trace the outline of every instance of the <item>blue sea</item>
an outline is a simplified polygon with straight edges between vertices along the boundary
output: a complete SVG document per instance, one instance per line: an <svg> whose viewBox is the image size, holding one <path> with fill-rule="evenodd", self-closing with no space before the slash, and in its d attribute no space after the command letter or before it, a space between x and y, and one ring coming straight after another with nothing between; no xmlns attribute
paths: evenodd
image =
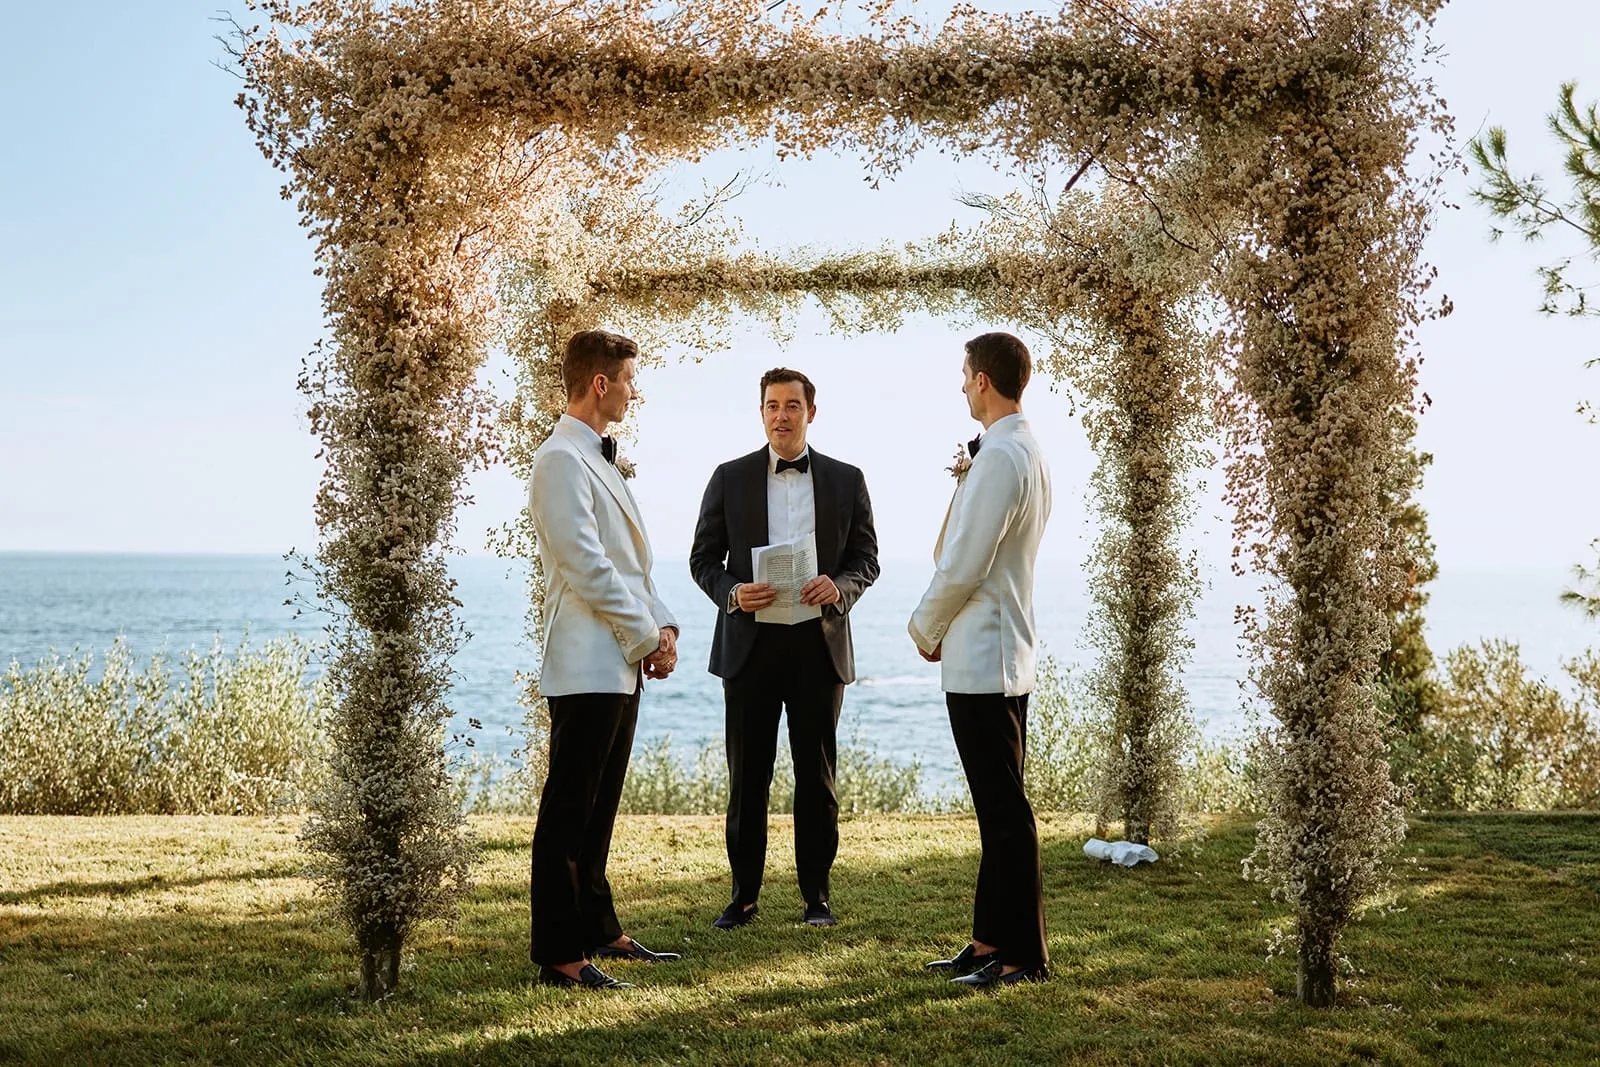
<svg viewBox="0 0 1600 1067"><path fill-rule="evenodd" d="M285 581L289 566L275 556L0 553L0 662L30 666L53 651L101 653L121 634L136 655L209 646L217 635L230 648L247 634L255 641L292 632L315 640L322 621L284 602L306 586ZM925 788L939 790L957 782L959 767L945 716L937 666L922 662L906 634L905 622L925 586L931 568L924 562L885 561L882 576L851 615L860 681L847 690L842 733L899 762L921 761ZM463 556L453 561L463 624L472 635L454 662L457 678L450 697L459 733L468 733L467 719L482 721L474 735L478 749L507 755L518 746L523 711L517 703L514 673L532 663L523 633L526 603L520 562ZM1445 570L1431 588L1427 630L1435 652L1491 636L1519 641L1532 669L1556 677L1562 660L1600 642L1600 629L1557 601L1567 576L1559 567L1540 570ZM655 573L664 597L683 623L679 670L669 679L646 687L638 735L641 744L668 734L685 757L722 733L721 684L705 671L715 610L689 577L686 561L662 560ZM1206 735L1223 740L1244 733L1253 713L1242 684L1250 661L1237 639L1234 605L1257 600L1253 581L1224 574L1211 576L1192 627L1196 648L1183 678L1197 719ZM1093 659L1082 638L1088 606L1081 568L1070 561L1040 560L1036 609L1045 651L1077 670Z"/></svg>

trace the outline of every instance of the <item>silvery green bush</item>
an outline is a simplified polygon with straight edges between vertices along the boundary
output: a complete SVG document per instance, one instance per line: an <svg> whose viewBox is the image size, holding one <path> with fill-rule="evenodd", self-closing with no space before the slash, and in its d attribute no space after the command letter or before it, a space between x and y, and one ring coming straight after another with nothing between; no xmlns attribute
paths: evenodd
<svg viewBox="0 0 1600 1067"><path fill-rule="evenodd" d="M1071 674L1048 655L1038 665L1035 688L1029 698L1027 747L1024 765L1024 782L1027 795L1035 810L1078 812L1097 811L1103 775L1103 746L1108 730L1079 710L1080 702L1073 699Z"/></svg>
<svg viewBox="0 0 1600 1067"><path fill-rule="evenodd" d="M630 814L671 814L714 815L726 812L729 786L725 747L720 740L708 741L687 757L669 735L644 744L632 757L618 810ZM930 810L940 804L920 793L920 763L901 764L879 755L855 734L837 749L836 787L841 814L858 814ZM532 814L537 810L536 778L519 761L475 754L456 764L457 781L463 802L473 813ZM771 793L771 810L786 814L793 811L793 767L789 750L780 742Z"/></svg>
<svg viewBox="0 0 1600 1067"><path fill-rule="evenodd" d="M1038 682L1030 700L1025 778L1029 798L1038 811L1095 812L1104 786L1103 748L1107 725L1081 709L1089 705L1077 695L1077 678L1048 656L1039 666ZM669 736L643 744L631 760L620 807L623 813L718 815L726 811L729 785L725 749L718 739L685 753ZM836 783L841 814L970 812L971 800L963 786L951 793L924 793L920 762L902 764L879 754L856 729L839 745ZM1196 813L1256 810L1250 767L1241 748L1199 740L1182 758L1180 769L1183 810ZM531 814L537 810L537 780L519 760L475 753L457 761L455 770L461 803L475 813ZM787 747L780 742L771 793L771 810L789 814L793 805L793 768Z"/></svg>
<svg viewBox="0 0 1600 1067"><path fill-rule="evenodd" d="M1025 784L1032 805L1039 811L1096 813L1099 823L1117 823L1105 813L1118 810L1106 798L1121 787L1107 780L1105 751L1113 736L1125 732L1085 690L1099 684L1104 670L1097 666L1093 679L1078 678L1049 655L1041 661L1029 705ZM1190 730L1187 743L1173 745L1169 767L1162 768L1163 792L1170 792L1171 818L1161 824L1168 838L1193 832L1192 817L1204 813L1259 812L1261 801L1255 779L1256 771L1243 746L1222 741L1209 741ZM1122 824L1124 836L1136 840Z"/></svg>
<svg viewBox="0 0 1600 1067"><path fill-rule="evenodd" d="M1447 810L1545 810L1555 808L1594 808L1600 805L1600 657L1592 650L1562 665L1575 687L1571 697L1549 681L1533 675L1522 662L1519 645L1500 639L1455 648L1446 658L1437 715L1425 722L1416 752L1407 768L1410 787L1420 807Z"/></svg>
<svg viewBox="0 0 1600 1067"><path fill-rule="evenodd" d="M229 653L217 641L205 652L190 650L173 660L161 652L142 667L121 638L96 663L93 654L50 655L29 669L13 661L0 682L0 813L68 815L131 814L260 814L281 808L302 809L315 786L323 739L323 692L306 678L312 650L292 636L251 646L247 639Z"/></svg>

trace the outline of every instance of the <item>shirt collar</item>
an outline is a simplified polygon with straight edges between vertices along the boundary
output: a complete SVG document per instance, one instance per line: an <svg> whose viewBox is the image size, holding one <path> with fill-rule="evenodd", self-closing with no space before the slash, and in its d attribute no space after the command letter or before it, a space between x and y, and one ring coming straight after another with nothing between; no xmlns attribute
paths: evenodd
<svg viewBox="0 0 1600 1067"><path fill-rule="evenodd" d="M780 458L770 444L767 449L768 455L768 474L775 474L776 465ZM802 459L808 457L810 453L809 443L796 458L796 460Z"/></svg>
<svg viewBox="0 0 1600 1067"><path fill-rule="evenodd" d="M564 427L569 434L575 435L589 447L599 454L601 447L601 435L597 434L586 422L564 413L558 421L558 425Z"/></svg>
<svg viewBox="0 0 1600 1067"><path fill-rule="evenodd" d="M1025 427L1026 423L1021 412L996 419L982 435L985 439L990 435L996 434L1003 436L1011 434Z"/></svg>

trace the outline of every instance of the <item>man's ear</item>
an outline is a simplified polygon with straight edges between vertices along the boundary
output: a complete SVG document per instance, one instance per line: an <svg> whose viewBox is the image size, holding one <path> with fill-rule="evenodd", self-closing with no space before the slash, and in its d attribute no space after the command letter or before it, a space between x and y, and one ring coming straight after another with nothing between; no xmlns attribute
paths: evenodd
<svg viewBox="0 0 1600 1067"><path fill-rule="evenodd" d="M808 411L808 416L807 423L809 424L815 420L817 410L814 404Z"/></svg>

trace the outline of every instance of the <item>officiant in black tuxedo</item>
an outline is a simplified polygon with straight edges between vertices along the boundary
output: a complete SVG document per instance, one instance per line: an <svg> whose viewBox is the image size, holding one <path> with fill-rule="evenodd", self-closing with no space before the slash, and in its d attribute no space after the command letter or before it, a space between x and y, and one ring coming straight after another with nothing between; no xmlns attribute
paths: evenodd
<svg viewBox="0 0 1600 1067"><path fill-rule="evenodd" d="M819 926L835 925L829 901L829 874L837 852L836 733L845 686L856 679L848 612L880 573L869 494L861 470L808 448L806 432L816 413L814 384L801 372L777 367L760 378L761 414L768 445L717 467L704 494L690 557L692 577L718 608L709 670L723 680L730 787L725 839L732 873L732 900L713 925L724 929L742 926L754 919L764 871L769 796L780 718L785 711L795 775L795 855L806 923ZM817 576L801 588L800 603L820 607L821 616L792 624L758 621L755 613L775 603L779 592L771 585L754 581L752 548L798 542L809 534L815 536Z"/></svg>

